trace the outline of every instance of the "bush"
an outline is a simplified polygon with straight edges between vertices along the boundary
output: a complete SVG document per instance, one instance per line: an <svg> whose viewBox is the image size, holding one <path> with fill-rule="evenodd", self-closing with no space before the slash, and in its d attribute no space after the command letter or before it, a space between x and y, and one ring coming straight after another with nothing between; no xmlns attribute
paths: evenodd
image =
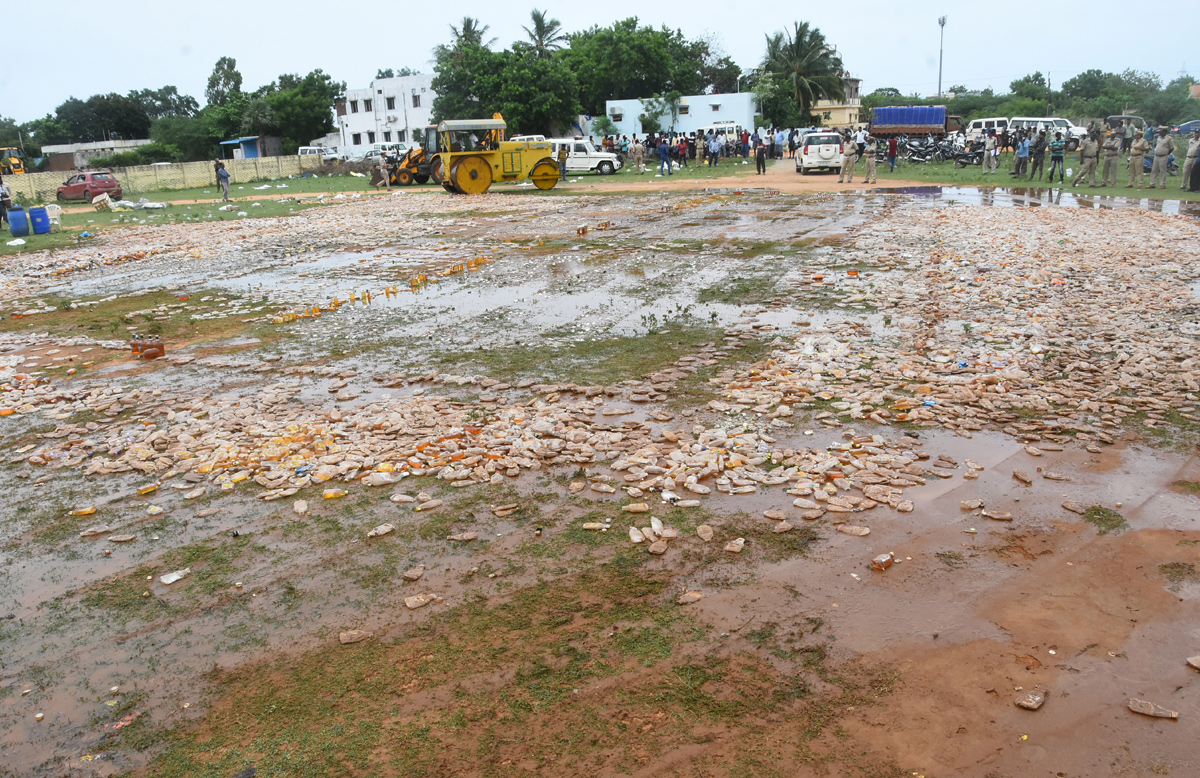
<svg viewBox="0 0 1200 778"><path fill-rule="evenodd" d="M107 157L95 157L90 160L89 166L96 167L122 167L144 165L160 162L169 162L180 161L181 155L175 147L165 144L151 143L126 152L119 152Z"/></svg>

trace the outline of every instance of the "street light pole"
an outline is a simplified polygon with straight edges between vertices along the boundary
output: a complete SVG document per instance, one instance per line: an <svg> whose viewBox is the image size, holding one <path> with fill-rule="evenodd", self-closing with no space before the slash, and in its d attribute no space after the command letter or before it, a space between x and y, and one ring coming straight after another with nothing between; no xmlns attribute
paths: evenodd
<svg viewBox="0 0 1200 778"><path fill-rule="evenodd" d="M938 99L941 100L942 96L942 63L943 53L944 29L947 19L946 15L938 18L938 23L940 28L939 47L939 62Z"/></svg>

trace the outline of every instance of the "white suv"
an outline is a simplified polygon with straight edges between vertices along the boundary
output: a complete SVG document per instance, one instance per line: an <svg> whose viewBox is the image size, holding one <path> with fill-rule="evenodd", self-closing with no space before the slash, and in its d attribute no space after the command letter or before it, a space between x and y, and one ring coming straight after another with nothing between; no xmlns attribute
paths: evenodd
<svg viewBox="0 0 1200 778"><path fill-rule="evenodd" d="M591 142L583 139L563 138L548 138L557 161L560 149L565 148L568 153L566 163L566 173L596 172L603 175L613 174L624 166L621 158L616 154L596 149Z"/></svg>
<svg viewBox="0 0 1200 778"><path fill-rule="evenodd" d="M796 157L796 171L802 175L818 169L827 170L840 170L843 154L842 137L836 133L828 132L814 132L804 135L801 141L802 145Z"/></svg>
<svg viewBox="0 0 1200 778"><path fill-rule="evenodd" d="M1078 127L1066 119L1058 117L1014 117L1010 120L1009 127L1010 132L1021 128L1032 133L1045 130L1047 135L1047 140L1052 140L1056 132L1062 132L1067 145L1065 150L1074 151L1087 136L1086 128Z"/></svg>
<svg viewBox="0 0 1200 778"><path fill-rule="evenodd" d="M340 157L336 151L327 147L311 146L300 146L297 153L301 156L320 155L324 163L333 163L339 161Z"/></svg>

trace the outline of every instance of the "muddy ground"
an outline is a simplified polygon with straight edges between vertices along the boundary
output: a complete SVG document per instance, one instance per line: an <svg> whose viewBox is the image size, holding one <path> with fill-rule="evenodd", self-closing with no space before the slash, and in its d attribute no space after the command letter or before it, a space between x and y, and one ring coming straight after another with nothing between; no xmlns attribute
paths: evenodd
<svg viewBox="0 0 1200 778"><path fill-rule="evenodd" d="M1196 218L1174 210L1140 211L1137 203L1034 203L1025 195L978 197L956 193L785 193L735 182L718 190L558 196L492 194L468 200L430 193L350 200L281 219L124 229L83 247L13 260L1 294L2 417L0 623L0 775L260 776L1185 776L1200 770L1198 677L1185 660L1200 653L1195 386ZM270 500L251 477L219 487L237 468L261 475L270 464L193 468L186 460L120 472L137 440L239 404L302 426L355 418L356 409L436 407L468 431L520 413L559 413L608 441L574 461L536 462L457 488L431 468L374 489L359 480L371 467ZM624 478L622 440L697 442L712 428L755 434L763 472L792 452L865 447L925 465L903 490L912 512L881 506L805 519L786 483L699 495L695 509L664 502L661 481ZM886 373L923 354L937 365L996 375L1023 401L1007 408L996 396L951 418L946 399L919 417L895 397L930 397ZM819 363L824 382L786 402L739 401L739 393L799 358ZM680 534L659 557L630 542L626 527L650 522L623 509L639 501ZM973 295L995 269L980 256L1003 242L1024 292ZM1115 346L1150 355L1110 367L1081 333L1120 320ZM1068 387L1040 366L1075 347L1097 355ZM123 344L137 331L166 339L164 359L134 360ZM1178 720L1138 716L1126 707L1132 697L1178 712ZM1040 711L1021 710L1013 702L1033 688L1047 693ZM872 379L893 395L859 408ZM1039 279L1035 268L1074 262L1074 271ZM966 266L942 278L929 257ZM343 646L338 635L357 628L372 636ZM871 528L865 537L836 531L843 522ZM891 551L896 563L879 572L870 560ZM1135 405L1155 387L1165 407ZM438 598L416 610L404 601L419 593ZM189 575L167 586L159 576L185 568ZM395 530L372 540L366 532L387 521ZM1061 316L1059 336L1038 329ZM444 504L415 512L424 497ZM400 575L423 564L418 582Z"/></svg>

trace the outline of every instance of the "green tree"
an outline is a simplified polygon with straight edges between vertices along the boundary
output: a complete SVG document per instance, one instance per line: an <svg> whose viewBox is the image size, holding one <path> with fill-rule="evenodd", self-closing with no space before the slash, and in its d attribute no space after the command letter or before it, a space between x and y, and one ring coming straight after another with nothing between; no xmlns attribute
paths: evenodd
<svg viewBox="0 0 1200 778"><path fill-rule="evenodd" d="M193 161L213 158L219 156L217 142L223 138L214 136L211 121L203 115L193 117L183 116L166 116L154 123L151 132L151 139L161 147L173 150L175 161Z"/></svg>
<svg viewBox="0 0 1200 778"><path fill-rule="evenodd" d="M345 91L345 82L336 82L319 68L302 77L294 75L280 75L279 82L281 88L263 98L270 109L270 117L259 114L256 118L271 119L283 137L284 154L294 153L299 146L309 144L311 140L332 131L334 127L330 107ZM248 105L243 114L243 123L249 110Z"/></svg>
<svg viewBox="0 0 1200 778"><path fill-rule="evenodd" d="M198 102L190 96L180 94L175 86L169 85L156 90L147 89L131 91L128 96L140 105L153 122L165 116L195 116L199 110Z"/></svg>
<svg viewBox="0 0 1200 778"><path fill-rule="evenodd" d="M1097 69L1090 69L1067 80L1061 85L1061 92L1064 97L1070 99L1093 100L1100 97L1104 90L1110 86L1116 77L1112 74L1103 72Z"/></svg>
<svg viewBox="0 0 1200 778"><path fill-rule="evenodd" d="M562 48L562 44L568 41L560 23L557 19L547 18L546 12L534 8L531 12L531 21L532 27L523 27L530 41L529 46L534 55L539 58L545 58L551 56L553 52Z"/></svg>
<svg viewBox="0 0 1200 778"><path fill-rule="evenodd" d="M236 59L229 57L221 57L216 63L207 83L205 94L208 105L224 106L241 94L243 79L236 66Z"/></svg>
<svg viewBox="0 0 1200 778"><path fill-rule="evenodd" d="M665 129L662 125L662 120L671 110L671 102L659 93L652 97L641 100L643 112L638 117L643 133L657 133Z"/></svg>
<svg viewBox="0 0 1200 778"><path fill-rule="evenodd" d="M840 58L830 46L818 28L811 27L805 22L796 22L792 31L785 30L767 37L763 69L786 83L801 116L808 115L817 101L821 99L842 100L845 96L843 63Z"/></svg>
<svg viewBox="0 0 1200 778"><path fill-rule="evenodd" d="M490 48L497 41L494 37L485 41L484 37L491 28L487 25L482 25L479 20L465 15L459 26L450 25L453 37L452 48L457 49L472 47Z"/></svg>
<svg viewBox="0 0 1200 778"><path fill-rule="evenodd" d="M593 135L600 137L604 137L617 134L617 127L607 115L601 115L592 119L590 125L590 129Z"/></svg>
<svg viewBox="0 0 1200 778"><path fill-rule="evenodd" d="M498 112L504 116L510 133L530 134L535 133L550 134L569 126L578 112L576 97L578 87L569 68L557 58L528 57L524 45L494 53L480 45L465 45L455 50L451 48L435 67L433 88L437 95L433 104L435 120L484 118Z"/></svg>
<svg viewBox="0 0 1200 778"><path fill-rule="evenodd" d="M670 91L674 88L673 72L685 65L673 61L668 42L669 36L661 31L639 26L637 17L632 17L603 28L595 27L570 35L570 48L562 50L561 56L573 72L579 85L578 99L585 112L595 115L604 113L607 100L641 98Z"/></svg>
<svg viewBox="0 0 1200 778"><path fill-rule="evenodd" d="M415 70L408 67L402 67L397 70L390 68L377 70L375 78L378 79L409 76L414 75L419 75L420 71Z"/></svg>
<svg viewBox="0 0 1200 778"><path fill-rule="evenodd" d="M111 93L106 95L94 95L85 100L70 98L56 108L57 119L65 128L71 142L95 142L116 137L124 139L143 139L149 136L151 121L142 105L137 101L126 96Z"/></svg>
<svg viewBox="0 0 1200 778"><path fill-rule="evenodd" d="M1010 82L1010 93L1018 97L1036 100L1045 100L1048 92L1048 87L1045 77L1039 71Z"/></svg>
<svg viewBox="0 0 1200 778"><path fill-rule="evenodd" d="M774 127L789 127L802 126L808 123L801 114L789 84L774 74L765 71L755 80L754 93L760 109L759 113L765 124Z"/></svg>

